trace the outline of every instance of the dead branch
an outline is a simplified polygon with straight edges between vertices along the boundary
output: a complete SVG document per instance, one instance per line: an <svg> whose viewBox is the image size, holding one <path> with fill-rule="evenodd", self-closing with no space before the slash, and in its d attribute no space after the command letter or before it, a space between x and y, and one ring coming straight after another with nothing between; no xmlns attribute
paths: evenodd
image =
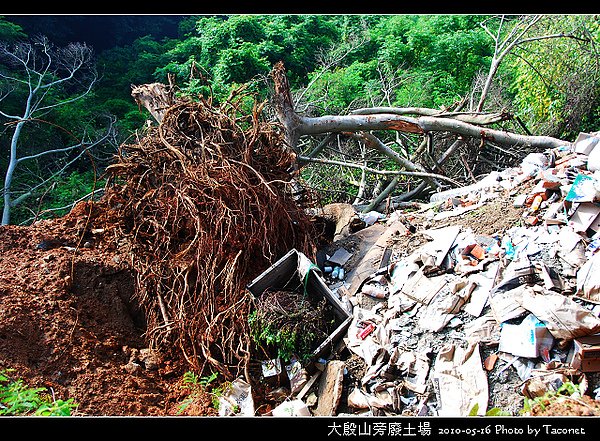
<svg viewBox="0 0 600 441"><path fill-rule="evenodd" d="M398 164L407 170L410 171L426 172L422 166L414 163L403 157L386 145L371 133L361 132L354 135L364 140L367 145L376 150L382 153L393 160ZM438 188L441 186L428 176L422 175L428 184L434 188Z"/></svg>
<svg viewBox="0 0 600 441"><path fill-rule="evenodd" d="M412 171L398 170L394 171L388 170L380 170L359 164L320 158L311 158L303 156L299 156L298 159L302 161L315 163L337 165L344 167L353 168L367 171L367 172L379 175L388 176L402 175L409 176L413 176L425 178L433 178L443 180L449 182L458 187L462 187L462 184L449 177L433 173L416 171Z"/></svg>

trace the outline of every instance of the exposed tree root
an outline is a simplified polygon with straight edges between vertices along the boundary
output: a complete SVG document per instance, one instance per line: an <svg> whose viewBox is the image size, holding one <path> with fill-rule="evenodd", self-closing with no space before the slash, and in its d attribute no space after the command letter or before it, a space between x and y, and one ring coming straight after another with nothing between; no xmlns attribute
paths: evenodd
<svg viewBox="0 0 600 441"><path fill-rule="evenodd" d="M295 155L282 147L284 140L278 128L261 120L261 106L255 105L250 115L241 116L238 110L243 95L235 95L218 108L205 100L198 102L182 101L167 109L158 127L152 127L139 144L122 146L116 163L108 168L107 198L121 220L120 235L130 241L132 265L137 272L137 300L146 313L148 339L154 347L179 347L196 372L219 371L227 380L247 372L251 343L249 333L248 316L253 300L245 287L256 276L293 247L311 257L315 255L315 227L305 208L316 203L311 193L292 176ZM304 199L300 200L297 193L299 186Z"/></svg>

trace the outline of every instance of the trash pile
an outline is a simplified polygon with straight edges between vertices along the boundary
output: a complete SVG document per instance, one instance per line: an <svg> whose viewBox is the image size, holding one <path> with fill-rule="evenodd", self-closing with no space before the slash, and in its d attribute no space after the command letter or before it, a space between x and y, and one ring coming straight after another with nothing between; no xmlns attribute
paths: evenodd
<svg viewBox="0 0 600 441"><path fill-rule="evenodd" d="M331 304L341 305L349 313L342 334L331 335L329 351L320 352L316 364L301 366L303 380L292 388L282 380L276 383L282 394L266 415L393 415L454 417L487 414L496 408L513 415L522 414L524 398L535 399L570 382L588 395L600 392L595 374L600 371L600 275L600 204L600 139L597 135L583 134L571 145L525 156L520 166L489 174L473 185L435 194L418 211L396 211L387 216L377 212L355 214L346 224L362 222L363 227L340 235L307 271L327 284ZM482 233L475 214L501 199L510 202L511 220L508 209L491 213L504 228ZM260 277L267 277L279 263Z"/></svg>

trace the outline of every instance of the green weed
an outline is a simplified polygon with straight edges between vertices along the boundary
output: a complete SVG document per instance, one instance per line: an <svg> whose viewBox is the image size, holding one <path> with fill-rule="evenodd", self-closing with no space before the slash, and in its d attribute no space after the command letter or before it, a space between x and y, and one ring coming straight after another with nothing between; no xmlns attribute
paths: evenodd
<svg viewBox="0 0 600 441"><path fill-rule="evenodd" d="M230 382L226 382L216 387L209 386L218 378L218 373L214 373L209 376L201 377L190 371L184 373L182 380L183 385L182 387L190 389L190 393L187 398L183 401L178 410L177 415L179 415L202 394L209 394L211 397L211 402L213 407L218 410L219 406L219 398L230 388Z"/></svg>
<svg viewBox="0 0 600 441"><path fill-rule="evenodd" d="M525 397L523 407L520 412L521 415L529 414L534 408L538 407L542 410L545 410L547 405L557 400L562 396L581 396L582 392L580 386L570 381L565 381L556 391L552 390L547 391L543 396L536 397L532 399Z"/></svg>
<svg viewBox="0 0 600 441"><path fill-rule="evenodd" d="M33 388L26 385L22 379L13 380L8 375L13 369L0 370L0 415L18 416L23 415L48 416L71 416L71 412L79 406L72 399L64 400L55 400L52 396L48 396L46 388Z"/></svg>

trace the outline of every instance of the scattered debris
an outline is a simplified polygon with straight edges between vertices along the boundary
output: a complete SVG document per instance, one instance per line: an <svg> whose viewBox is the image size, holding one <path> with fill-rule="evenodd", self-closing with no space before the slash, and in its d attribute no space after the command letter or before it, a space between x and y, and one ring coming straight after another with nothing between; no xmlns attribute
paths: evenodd
<svg viewBox="0 0 600 441"><path fill-rule="evenodd" d="M346 269L346 280L326 279L340 302L351 307L352 319L343 339L346 360L361 358L364 366L339 407L358 415L425 415L452 416L483 415L493 406L518 416L525 400L543 396L571 380L586 387L593 373L600 371L600 307L597 303L600 284L595 277L600 241L600 207L600 175L586 168L587 158L597 140L588 138L587 148L580 143L526 156L520 167L492 173L471 186L434 194L429 203L410 213L411 221L399 210L386 217L372 215L375 223L333 241L328 264ZM319 402L332 403L332 397L313 392L315 407L309 407L312 415L323 414ZM476 219L487 209L492 220L488 231ZM337 406L328 405L327 415ZM341 364L335 377L338 382Z"/></svg>
<svg viewBox="0 0 600 441"><path fill-rule="evenodd" d="M81 304L100 305L88 295L84 276L93 264L73 256L103 249L107 271L123 271L116 280L123 282L122 304L104 306L106 315L126 312L144 318L149 347L131 337L138 349L113 344L123 328L106 330L105 353L119 358L120 367L132 380L132 390L152 375L175 375L161 358L161 351L181 349L185 359L202 371L209 368L226 378L228 386L219 397L220 416L432 415L450 417L485 413L494 406L517 416L525 399L539 399L573 381L582 393L600 390L600 282L596 279L600 241L600 166L595 158L600 149L596 134L582 134L575 144L527 155L520 166L491 173L471 186L435 193L429 203L405 212L357 214L351 204L331 205L322 212L333 225L333 241L323 250L312 249L314 207L308 189L301 198L290 187L289 167L295 158L269 145L281 143L281 137L254 117L243 121L252 133L245 132L232 109L187 102L170 107L161 116L161 124L137 145L125 146L108 175L118 183L102 202L106 218L93 214L94 204L80 204L68 217L70 232L48 231L23 239L28 260L22 263L44 271L55 265L54 298L46 303L27 292L33 314L52 308L65 310L69 318L51 331L64 337L66 356L80 370L88 369L88 352L76 358L73 347L88 345L88 317L79 313ZM47 333L31 329L20 344L38 344L36 364L45 360L65 391L69 383L56 368L61 354L43 345ZM17 321L24 330L29 317L11 305L1 315L4 333L14 347L22 335L11 331ZM31 270L19 268L2 283L3 294L14 284L42 293L46 285L20 280ZM4 228L4 252L17 229ZM277 339L278 330L304 339ZM81 241L82 219L91 235ZM119 237L119 245L107 245L109 237ZM63 292L78 294L67 301ZM56 235L58 242L43 242Z"/></svg>

